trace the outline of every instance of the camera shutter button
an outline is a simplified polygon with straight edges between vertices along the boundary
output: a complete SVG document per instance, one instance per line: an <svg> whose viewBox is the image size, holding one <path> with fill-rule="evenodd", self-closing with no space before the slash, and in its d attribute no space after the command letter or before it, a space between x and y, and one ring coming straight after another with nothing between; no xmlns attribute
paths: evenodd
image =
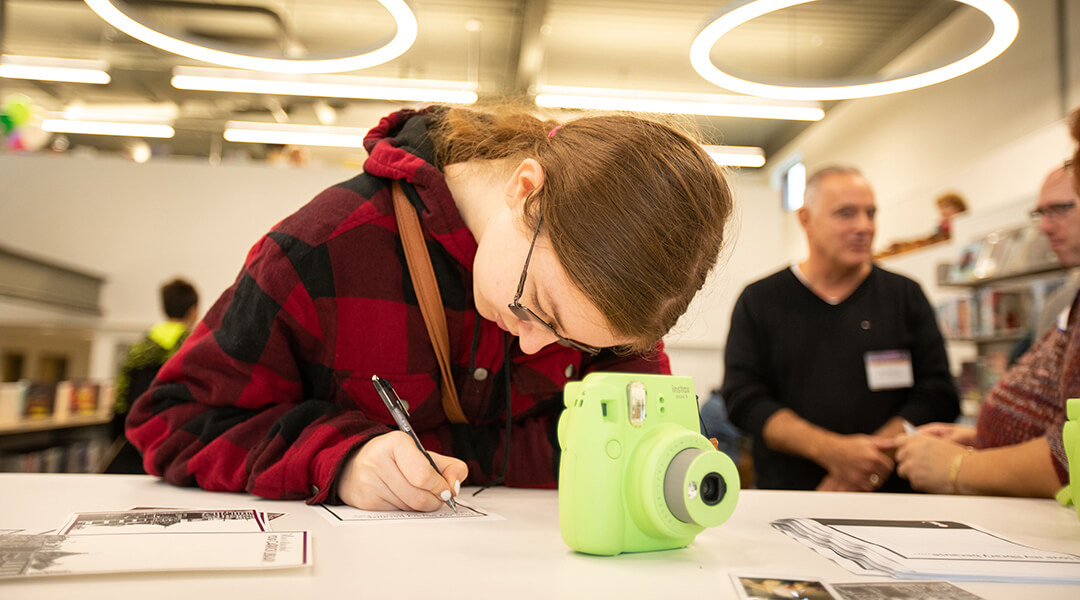
<svg viewBox="0 0 1080 600"><path fill-rule="evenodd" d="M606 443L605 448L606 454L612 459L618 459L621 455L621 444L618 440L612 439Z"/></svg>

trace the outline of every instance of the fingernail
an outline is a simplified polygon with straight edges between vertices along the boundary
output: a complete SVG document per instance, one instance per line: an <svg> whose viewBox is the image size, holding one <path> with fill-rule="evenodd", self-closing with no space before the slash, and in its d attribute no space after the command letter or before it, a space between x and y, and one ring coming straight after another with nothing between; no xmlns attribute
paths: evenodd
<svg viewBox="0 0 1080 600"><path fill-rule="evenodd" d="M460 494L461 481L457 480L456 479L454 486L454 494L455 496Z"/></svg>
<svg viewBox="0 0 1080 600"><path fill-rule="evenodd" d="M449 501L451 497L451 493L449 489L448 489L441 492L440 497L444 502L448 502Z"/></svg>

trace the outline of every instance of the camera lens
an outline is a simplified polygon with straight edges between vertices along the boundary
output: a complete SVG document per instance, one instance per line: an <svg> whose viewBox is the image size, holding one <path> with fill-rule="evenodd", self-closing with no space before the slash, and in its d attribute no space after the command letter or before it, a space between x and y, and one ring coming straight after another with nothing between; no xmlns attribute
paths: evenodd
<svg viewBox="0 0 1080 600"><path fill-rule="evenodd" d="M707 505L712 506L718 504L724 496L726 492L726 484L717 472L709 472L701 481L699 488L702 501Z"/></svg>

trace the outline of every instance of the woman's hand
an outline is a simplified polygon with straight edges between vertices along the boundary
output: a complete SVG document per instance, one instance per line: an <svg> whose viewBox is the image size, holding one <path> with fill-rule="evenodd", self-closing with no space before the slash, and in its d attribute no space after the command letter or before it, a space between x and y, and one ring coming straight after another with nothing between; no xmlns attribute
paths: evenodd
<svg viewBox="0 0 1080 600"><path fill-rule="evenodd" d="M974 427L969 425L962 425L951 423L936 422L923 425L917 428L917 434L924 434L958 444L969 446L974 445L976 435L976 431Z"/></svg>
<svg viewBox="0 0 1080 600"><path fill-rule="evenodd" d="M395 431L372 438L346 462L338 487L338 496L343 502L363 510L410 510L427 512L437 510L451 495L456 496L469 471L462 460L429 452L441 474L435 471L410 437L403 432Z"/></svg>
<svg viewBox="0 0 1080 600"><path fill-rule="evenodd" d="M955 492L950 476L951 467L957 456L965 452L965 446L943 438L921 433L902 437L899 442L899 448L896 455L898 464L897 473L902 477L908 479L914 489L930 493L949 494Z"/></svg>

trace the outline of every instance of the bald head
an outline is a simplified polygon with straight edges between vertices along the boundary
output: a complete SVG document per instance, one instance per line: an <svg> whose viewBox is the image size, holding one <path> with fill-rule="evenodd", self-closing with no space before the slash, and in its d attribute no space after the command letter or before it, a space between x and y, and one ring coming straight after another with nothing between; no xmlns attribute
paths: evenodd
<svg viewBox="0 0 1080 600"><path fill-rule="evenodd" d="M832 165L820 169L811 174L806 181L803 207L810 211L816 210L816 207L820 204L820 200L823 194L823 183L828 179L839 176L852 177L857 177L865 180L861 172L855 167L842 165Z"/></svg>

